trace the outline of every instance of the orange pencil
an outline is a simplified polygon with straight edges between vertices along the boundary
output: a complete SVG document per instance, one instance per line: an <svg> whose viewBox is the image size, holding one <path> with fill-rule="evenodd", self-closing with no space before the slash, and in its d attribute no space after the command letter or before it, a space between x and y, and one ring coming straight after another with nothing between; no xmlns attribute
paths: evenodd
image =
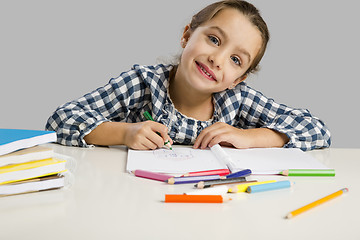
<svg viewBox="0 0 360 240"><path fill-rule="evenodd" d="M231 198L227 196L217 195L195 195L177 194L166 194L165 197L165 202L180 203L222 203L231 200Z"/></svg>
<svg viewBox="0 0 360 240"><path fill-rule="evenodd" d="M348 188L344 188L340 190L322 198L304 206L300 208L289 213L286 217L288 219L300 214L323 203L328 201L341 195L344 193L348 192Z"/></svg>

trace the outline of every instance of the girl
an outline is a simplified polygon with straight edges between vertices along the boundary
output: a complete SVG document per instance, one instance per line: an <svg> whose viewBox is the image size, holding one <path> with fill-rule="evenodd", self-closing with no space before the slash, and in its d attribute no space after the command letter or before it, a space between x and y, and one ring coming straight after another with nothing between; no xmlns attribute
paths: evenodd
<svg viewBox="0 0 360 240"><path fill-rule="evenodd" d="M185 28L180 42L183 52L177 65L134 66L130 71L124 72L117 78L113 79L106 85L76 100L60 106L47 121L46 129L56 131L59 144L87 147L91 145L125 145L133 149L155 149L164 146L164 142L184 144L193 144L194 149L210 147L218 143L236 148L277 147L299 148L308 150L330 146L330 133L322 121L310 114L308 110L291 108L277 103L246 85L244 81L249 74L255 71L265 51L269 37L268 28L258 11L253 5L244 1L230 0L211 4L193 16L192 21ZM146 121L144 111L150 112L155 121Z"/></svg>

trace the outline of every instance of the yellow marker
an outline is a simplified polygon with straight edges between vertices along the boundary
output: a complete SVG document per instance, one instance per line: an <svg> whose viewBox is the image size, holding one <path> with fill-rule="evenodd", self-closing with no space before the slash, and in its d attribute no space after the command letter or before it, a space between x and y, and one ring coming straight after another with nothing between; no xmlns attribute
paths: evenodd
<svg viewBox="0 0 360 240"><path fill-rule="evenodd" d="M249 186L263 184L276 182L276 180L268 180L270 181L255 182L243 184L239 184L233 187L234 188L229 188L228 192L231 193L233 193L246 192L246 191Z"/></svg>

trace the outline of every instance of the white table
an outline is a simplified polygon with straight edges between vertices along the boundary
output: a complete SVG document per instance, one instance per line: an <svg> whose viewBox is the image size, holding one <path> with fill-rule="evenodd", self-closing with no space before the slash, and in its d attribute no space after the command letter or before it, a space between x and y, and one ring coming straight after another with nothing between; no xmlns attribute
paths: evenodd
<svg viewBox="0 0 360 240"><path fill-rule="evenodd" d="M360 239L360 224L358 218L360 214L360 149L328 149L309 152L326 165L336 170L336 177L252 177L259 180L274 179L289 179L295 182L293 188L253 194L241 193L232 195L234 200L221 204L163 203L165 193L181 193L193 189L193 185L169 185L156 181L135 177L125 172L127 152L125 147L114 149L99 147L88 149L61 146L56 144L48 144L58 153L74 157L78 164L74 183L71 188L0 198L0 240L21 239L31 240L40 239L153 239L320 239ZM283 219L287 213L344 187L349 187L349 192L333 200L291 219Z"/></svg>

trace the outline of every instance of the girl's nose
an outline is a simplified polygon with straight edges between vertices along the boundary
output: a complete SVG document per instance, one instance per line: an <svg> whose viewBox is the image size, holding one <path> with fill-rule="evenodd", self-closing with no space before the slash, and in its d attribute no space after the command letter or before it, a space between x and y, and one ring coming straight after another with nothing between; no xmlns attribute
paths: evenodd
<svg viewBox="0 0 360 240"><path fill-rule="evenodd" d="M224 54L220 52L218 53L216 53L210 54L208 59L212 66L218 69L221 69L223 64Z"/></svg>

